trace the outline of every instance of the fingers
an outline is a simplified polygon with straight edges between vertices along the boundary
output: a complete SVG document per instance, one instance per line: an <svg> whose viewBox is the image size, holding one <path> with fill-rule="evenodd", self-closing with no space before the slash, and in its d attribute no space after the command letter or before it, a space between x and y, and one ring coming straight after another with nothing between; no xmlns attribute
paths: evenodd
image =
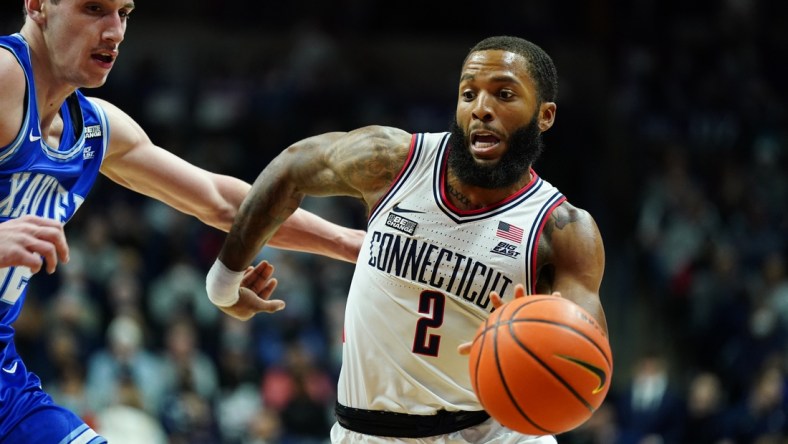
<svg viewBox="0 0 788 444"><path fill-rule="evenodd" d="M241 286L247 288L263 299L267 299L276 287L278 281L274 278L271 277L274 268L268 264L267 267L261 268L259 266L255 268L250 267L247 271L241 283Z"/></svg>
<svg viewBox="0 0 788 444"><path fill-rule="evenodd" d="M286 305L284 301L276 299L268 299L273 292L276 285L275 281L269 285L269 287L263 295L253 294L243 287L241 290L241 304L235 304L238 305L243 305L252 315L258 313L273 313L284 309Z"/></svg>
<svg viewBox="0 0 788 444"><path fill-rule="evenodd" d="M490 294L491 301L494 308L497 309L502 305L503 305L503 302L501 297L496 291L492 291Z"/></svg>
<svg viewBox="0 0 788 444"><path fill-rule="evenodd" d="M468 342L460 345L457 350L459 354L464 356L469 355L472 347L472 342Z"/></svg>
<svg viewBox="0 0 788 444"><path fill-rule="evenodd" d="M265 284L260 290L255 292L260 299L264 300L268 300L273 293L276 288L278 284L278 280L274 278L269 280Z"/></svg>
<svg viewBox="0 0 788 444"><path fill-rule="evenodd" d="M25 250L21 250L16 254L12 254L8 256L8 260L2 262L8 262L14 264L10 266L21 266L29 268L34 274L39 272L43 266L44 260L41 255ZM49 265L48 268L48 273L52 273L54 271L49 271Z"/></svg>
<svg viewBox="0 0 788 444"><path fill-rule="evenodd" d="M499 309L502 304L503 306L503 301L499 293L495 291L491 291L490 294L491 301L495 309ZM520 298L526 296L525 288L523 284L516 284L514 291L514 299Z"/></svg>
<svg viewBox="0 0 788 444"><path fill-rule="evenodd" d="M27 247L29 257L31 262L35 262L37 266L35 270L30 266L32 272L37 273L41 268L42 262L46 262L46 271L50 274L54 273L60 256L57 247L54 243L37 239L32 239Z"/></svg>
<svg viewBox="0 0 788 444"><path fill-rule="evenodd" d="M258 313L273 313L284 309L286 305L284 301L275 299L273 300L268 299L273 292L276 286L276 280L272 280L263 290L262 295L252 292L249 288L241 287L239 290L239 301L234 305L227 307L218 307L224 312L237 319L245 321L251 318Z"/></svg>
<svg viewBox="0 0 788 444"><path fill-rule="evenodd" d="M257 275L260 278L265 279L269 279L273 274L275 267L267 261L263 260L256 266L252 268L253 273Z"/></svg>
<svg viewBox="0 0 788 444"><path fill-rule="evenodd" d="M265 287L269 282L274 271L274 267L266 261L263 261L254 267L248 267L240 286L248 288L257 294L261 294Z"/></svg>
<svg viewBox="0 0 788 444"><path fill-rule="evenodd" d="M273 313L284 309L286 305L284 301L280 300L261 300L260 305L257 312Z"/></svg>
<svg viewBox="0 0 788 444"><path fill-rule="evenodd" d="M36 216L27 215L0 224L0 266L24 266L30 268L33 273L39 272L45 262L47 273L53 273L56 269L58 262L69 262L69 250L62 224L56 221Z"/></svg>

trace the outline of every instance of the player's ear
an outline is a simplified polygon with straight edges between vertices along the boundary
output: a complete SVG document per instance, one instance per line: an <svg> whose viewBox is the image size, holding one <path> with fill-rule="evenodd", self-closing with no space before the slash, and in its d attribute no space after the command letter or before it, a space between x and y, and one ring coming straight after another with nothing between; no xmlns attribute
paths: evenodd
<svg viewBox="0 0 788 444"><path fill-rule="evenodd" d="M42 23L45 17L44 9L45 5L45 0L25 0L25 10L27 14L31 19L37 23Z"/></svg>
<svg viewBox="0 0 788 444"><path fill-rule="evenodd" d="M541 132L546 131L551 128L554 122L556 113L557 107L556 103L552 102L542 102L539 110L538 125Z"/></svg>

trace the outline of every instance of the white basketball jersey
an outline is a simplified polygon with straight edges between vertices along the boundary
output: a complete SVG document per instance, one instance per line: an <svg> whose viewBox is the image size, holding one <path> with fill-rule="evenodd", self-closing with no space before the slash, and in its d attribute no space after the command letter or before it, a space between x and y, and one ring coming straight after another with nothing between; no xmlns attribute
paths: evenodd
<svg viewBox="0 0 788 444"><path fill-rule="evenodd" d="M458 355L457 346L472 340L477 329L493 310L489 294L494 289L506 300L512 300L515 284L524 283L529 294L534 292L536 277L536 255L539 238L547 216L566 199L557 189L532 172L533 180L517 193L490 207L469 211L459 210L450 203L445 186L449 133L414 134L408 160L388 192L371 211L366 235L357 264L346 307L343 361L338 387L338 402L348 407L413 414L429 415L441 410L483 410L471 388L467 356Z"/></svg>

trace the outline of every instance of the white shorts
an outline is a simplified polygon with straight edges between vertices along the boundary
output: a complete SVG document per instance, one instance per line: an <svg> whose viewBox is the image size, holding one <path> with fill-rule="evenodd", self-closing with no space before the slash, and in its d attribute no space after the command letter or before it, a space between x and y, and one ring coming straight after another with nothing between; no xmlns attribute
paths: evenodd
<svg viewBox="0 0 788 444"><path fill-rule="evenodd" d="M331 442L335 444L361 444L384 443L433 444L527 444L556 444L557 442L554 436L550 435L540 436L524 435L505 428L493 419L489 419L484 422L475 426L447 434L424 438L397 438L368 435L354 432L344 428L335 422L331 430Z"/></svg>

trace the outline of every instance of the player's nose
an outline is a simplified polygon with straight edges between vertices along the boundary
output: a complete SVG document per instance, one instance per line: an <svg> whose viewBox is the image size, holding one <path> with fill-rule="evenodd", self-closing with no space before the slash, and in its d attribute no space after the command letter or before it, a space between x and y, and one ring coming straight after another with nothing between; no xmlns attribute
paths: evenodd
<svg viewBox="0 0 788 444"><path fill-rule="evenodd" d="M494 117L493 110L491 104L491 97L488 95L483 93L478 95L474 103L472 110L472 115L474 119L479 120L486 122L492 121Z"/></svg>
<svg viewBox="0 0 788 444"><path fill-rule="evenodd" d="M106 25L102 33L102 39L113 43L118 44L123 41L125 33L125 24L123 20L119 15L113 14L108 14L104 19Z"/></svg>

